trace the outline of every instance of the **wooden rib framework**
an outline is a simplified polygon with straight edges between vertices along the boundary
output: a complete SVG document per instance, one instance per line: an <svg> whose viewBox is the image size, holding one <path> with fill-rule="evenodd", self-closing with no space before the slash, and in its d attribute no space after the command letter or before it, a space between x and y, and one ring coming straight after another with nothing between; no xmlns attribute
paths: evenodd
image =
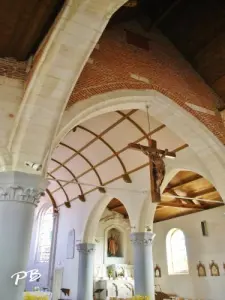
<svg viewBox="0 0 225 300"><path fill-rule="evenodd" d="M66 197L67 202L72 202L78 199L85 201L85 196L97 190L101 192L106 192L105 189L109 184L121 179L125 180L124 175L128 176L140 170L149 166L148 162L128 171L120 156L123 153L128 149L128 145L117 151L104 139L104 135L126 120L140 132L142 136L134 142L139 143L167 127L165 125L161 125L148 133L132 118L133 114L138 110L132 110L127 113L116 111L115 113L122 117L98 134L82 125L76 126L73 130L74 134L78 129L89 133L93 138L88 141L84 146L77 150L63 142L60 143L60 146L68 148L74 152L70 157L63 162L60 162L52 157L52 160L59 165L48 175L54 178L53 173L61 168L65 168L71 175L75 183L77 183L81 193L70 200L65 190L65 188L70 182L62 183L57 180L59 187L50 193L53 194L62 189ZM176 199L172 201L164 201L157 207L157 211L168 208L179 209L186 209L189 211L200 211L209 207L205 203L203 205L200 201L195 203L181 199ZM81 152L90 147L96 140L101 142L113 153L96 164L92 164L90 160ZM121 166L123 173L113 178L106 182L103 182L96 168L114 158L116 158ZM76 156L79 156L86 161L89 166L89 168L81 173L75 175L65 164L67 163ZM84 193L81 185L79 183L79 179L93 170L98 179L99 187L94 187ZM203 178L196 173L193 177L186 179L175 185L169 184L163 193L169 193L172 195L176 189L181 188L185 184L200 180ZM183 144L172 151L178 152L188 147L188 144ZM204 191L205 194L212 192L215 192L215 188L211 187ZM202 191L198 193L193 193L193 195L198 201L197 197L202 195ZM114 211L123 207L120 205L110 209ZM64 205L63 203L58 206Z"/></svg>

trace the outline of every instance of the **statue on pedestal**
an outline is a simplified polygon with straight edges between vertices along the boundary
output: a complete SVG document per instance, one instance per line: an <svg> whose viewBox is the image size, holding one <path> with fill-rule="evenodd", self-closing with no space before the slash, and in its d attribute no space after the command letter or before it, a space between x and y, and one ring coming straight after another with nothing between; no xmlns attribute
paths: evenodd
<svg viewBox="0 0 225 300"><path fill-rule="evenodd" d="M108 246L108 256L111 257L117 257L121 256L119 254L119 235L120 237L118 230L114 229L113 229L109 231Z"/></svg>

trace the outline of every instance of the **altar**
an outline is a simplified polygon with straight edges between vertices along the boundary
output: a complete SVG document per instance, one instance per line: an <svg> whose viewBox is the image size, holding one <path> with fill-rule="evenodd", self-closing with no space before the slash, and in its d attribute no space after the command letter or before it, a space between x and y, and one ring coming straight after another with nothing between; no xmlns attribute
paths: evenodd
<svg viewBox="0 0 225 300"><path fill-rule="evenodd" d="M23 300L51 300L52 298L52 294L48 292L24 292L24 295Z"/></svg>
<svg viewBox="0 0 225 300"><path fill-rule="evenodd" d="M95 293L95 299L98 300L107 300L113 297L118 298L124 298L122 299L132 298L133 295L134 297L134 285L133 280L121 279L117 279L119 280L99 280L95 285L95 289L96 291L100 291L102 290L103 291L99 293Z"/></svg>
<svg viewBox="0 0 225 300"><path fill-rule="evenodd" d="M94 287L94 291L96 291L95 296L95 300L107 300L114 297L126 299L134 297L134 289L133 270L133 266L124 264L114 264L107 266L102 265L99 269L102 271L97 275L102 275L95 278Z"/></svg>

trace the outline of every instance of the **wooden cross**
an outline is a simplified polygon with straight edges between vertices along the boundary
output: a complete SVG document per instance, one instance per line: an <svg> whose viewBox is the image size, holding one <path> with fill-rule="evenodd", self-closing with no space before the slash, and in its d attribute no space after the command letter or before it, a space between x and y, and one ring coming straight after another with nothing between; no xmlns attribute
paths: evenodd
<svg viewBox="0 0 225 300"><path fill-rule="evenodd" d="M140 144L132 143L129 144L128 147L135 150L141 151L146 155L149 157L150 182L152 202L157 203L161 201L160 187L164 178L165 174L165 164L163 160L164 157L170 158L174 158L176 157L176 153L175 152L171 152L166 149L166 150L157 149L157 143L155 140L149 139L148 142L148 146L144 146Z"/></svg>

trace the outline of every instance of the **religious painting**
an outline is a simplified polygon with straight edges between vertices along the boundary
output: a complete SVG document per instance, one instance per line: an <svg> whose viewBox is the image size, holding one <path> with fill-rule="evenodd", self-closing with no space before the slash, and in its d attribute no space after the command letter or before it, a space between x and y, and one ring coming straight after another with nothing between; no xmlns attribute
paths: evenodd
<svg viewBox="0 0 225 300"><path fill-rule="evenodd" d="M203 265L200 261L198 265L197 264L197 268L198 276L201 277L206 277L206 269L204 265L204 263Z"/></svg>
<svg viewBox="0 0 225 300"><path fill-rule="evenodd" d="M67 259L72 259L74 258L75 246L75 230L73 229L71 230L70 230L68 234L67 247Z"/></svg>
<svg viewBox="0 0 225 300"><path fill-rule="evenodd" d="M220 276L220 273L218 264L216 264L213 260L211 264L210 263L210 268L211 276Z"/></svg>
<svg viewBox="0 0 225 300"><path fill-rule="evenodd" d="M113 228L108 231L108 257L122 257L122 251L121 247L122 243L121 239L121 235L120 231L115 228Z"/></svg>
<svg viewBox="0 0 225 300"><path fill-rule="evenodd" d="M161 278L161 269L157 264L154 269L155 278Z"/></svg>

